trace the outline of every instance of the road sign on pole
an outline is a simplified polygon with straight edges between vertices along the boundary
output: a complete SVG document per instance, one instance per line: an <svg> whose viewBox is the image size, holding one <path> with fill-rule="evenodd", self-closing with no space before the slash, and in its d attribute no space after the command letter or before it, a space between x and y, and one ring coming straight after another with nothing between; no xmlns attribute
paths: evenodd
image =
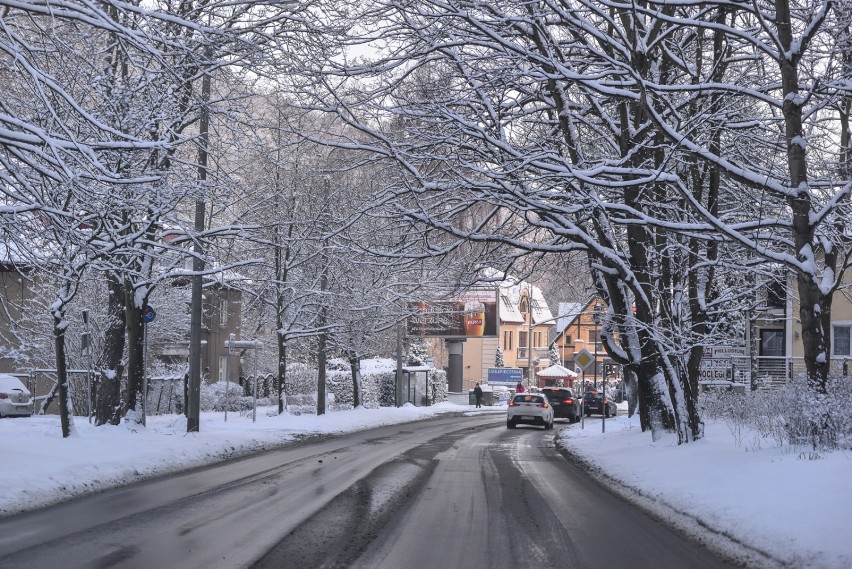
<svg viewBox="0 0 852 569"><path fill-rule="evenodd" d="M584 348L576 354L574 359L576 363L581 369L583 371L585 371L594 364L595 358L593 354Z"/></svg>

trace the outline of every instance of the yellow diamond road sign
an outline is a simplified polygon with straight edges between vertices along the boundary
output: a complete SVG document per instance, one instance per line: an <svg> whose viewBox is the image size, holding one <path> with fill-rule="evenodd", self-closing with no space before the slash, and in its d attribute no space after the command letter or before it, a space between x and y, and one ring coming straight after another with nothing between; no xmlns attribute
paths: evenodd
<svg viewBox="0 0 852 569"><path fill-rule="evenodd" d="M590 367L594 363L595 357L585 348L576 354L574 359L576 364L584 371Z"/></svg>

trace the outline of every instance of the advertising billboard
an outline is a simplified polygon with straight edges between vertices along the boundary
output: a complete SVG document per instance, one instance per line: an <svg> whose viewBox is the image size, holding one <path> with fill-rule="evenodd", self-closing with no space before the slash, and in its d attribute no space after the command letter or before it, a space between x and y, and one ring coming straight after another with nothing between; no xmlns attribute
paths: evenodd
<svg viewBox="0 0 852 569"><path fill-rule="evenodd" d="M455 295L447 299L414 303L412 307L416 313L408 318L407 329L409 335L451 338L496 337L498 329L498 306L496 288L486 290L475 290Z"/></svg>
<svg viewBox="0 0 852 569"><path fill-rule="evenodd" d="M522 369L518 368L487 368L487 383L493 385L499 385L514 386L523 379Z"/></svg>

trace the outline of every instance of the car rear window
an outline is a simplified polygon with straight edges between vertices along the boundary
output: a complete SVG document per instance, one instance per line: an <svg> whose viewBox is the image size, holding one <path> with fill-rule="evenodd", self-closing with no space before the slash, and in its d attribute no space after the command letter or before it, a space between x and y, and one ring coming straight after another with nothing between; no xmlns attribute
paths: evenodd
<svg viewBox="0 0 852 569"><path fill-rule="evenodd" d="M523 395L515 395L513 402L518 403L533 403L537 404L544 403L544 397L540 395L532 395L527 394Z"/></svg>
<svg viewBox="0 0 852 569"><path fill-rule="evenodd" d="M571 391L567 389L561 389L557 390L547 390L543 392L550 398L554 398L559 399L569 398L573 397Z"/></svg>
<svg viewBox="0 0 852 569"><path fill-rule="evenodd" d="M21 390L29 395L29 392L24 384L17 378L13 376L2 374L0 377L0 391L6 392L16 390Z"/></svg>

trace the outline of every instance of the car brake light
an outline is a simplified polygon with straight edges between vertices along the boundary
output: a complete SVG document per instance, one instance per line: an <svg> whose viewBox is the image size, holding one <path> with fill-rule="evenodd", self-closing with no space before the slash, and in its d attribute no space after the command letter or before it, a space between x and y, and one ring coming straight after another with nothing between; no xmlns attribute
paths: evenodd
<svg viewBox="0 0 852 569"><path fill-rule="evenodd" d="M539 406L543 408L547 408L550 406L546 403L543 403L539 405Z"/></svg>
<svg viewBox="0 0 852 569"><path fill-rule="evenodd" d="M508 404L509 408L510 407L518 406L518 403L516 403L512 401L511 400Z"/></svg>
<svg viewBox="0 0 852 569"><path fill-rule="evenodd" d="M573 404L573 400L571 399L567 399L563 401L565 402L563 403L568 404Z"/></svg>

